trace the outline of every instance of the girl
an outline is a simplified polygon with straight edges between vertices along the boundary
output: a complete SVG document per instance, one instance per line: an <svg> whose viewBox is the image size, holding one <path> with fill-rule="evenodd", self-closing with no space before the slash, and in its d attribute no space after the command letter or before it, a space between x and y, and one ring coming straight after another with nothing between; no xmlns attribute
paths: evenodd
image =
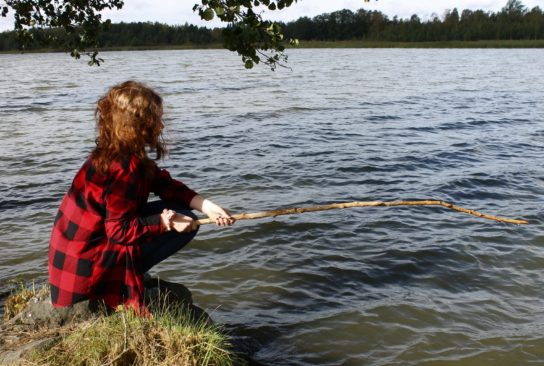
<svg viewBox="0 0 544 366"><path fill-rule="evenodd" d="M153 266L185 246L197 233L196 217L189 209L195 209L202 212L222 226L234 224L234 220L227 211L196 193L181 182L172 178L166 170L161 170L148 156L146 151L155 152L157 161L166 153L161 134L164 126L162 119L163 110L161 97L143 84L131 80L113 87L98 101L95 113L98 130L95 149L76 175L60 206L51 235L49 255L49 276L53 306L68 306L83 300L101 300L111 307L123 304L139 307L143 305L143 274ZM150 191L160 197L161 201L147 203Z"/></svg>

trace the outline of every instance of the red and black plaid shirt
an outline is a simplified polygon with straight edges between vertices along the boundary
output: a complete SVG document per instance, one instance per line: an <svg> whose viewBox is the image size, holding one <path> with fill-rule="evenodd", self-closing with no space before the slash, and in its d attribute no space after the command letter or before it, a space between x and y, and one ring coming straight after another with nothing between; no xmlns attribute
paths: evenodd
<svg viewBox="0 0 544 366"><path fill-rule="evenodd" d="M139 244L161 233L160 214L142 218L141 212L149 196L149 192L153 192L165 201L172 201L183 206L187 207L196 193L179 181L172 179L168 172L157 168L152 180L144 178L143 164L136 156L121 162L112 162L107 176L99 173L89 157L77 174L59 209L51 235L49 257L49 274L52 303L56 306L67 306L86 299L101 299L109 306L114 307L123 304L139 307L143 300L143 273L141 273L141 249Z"/></svg>

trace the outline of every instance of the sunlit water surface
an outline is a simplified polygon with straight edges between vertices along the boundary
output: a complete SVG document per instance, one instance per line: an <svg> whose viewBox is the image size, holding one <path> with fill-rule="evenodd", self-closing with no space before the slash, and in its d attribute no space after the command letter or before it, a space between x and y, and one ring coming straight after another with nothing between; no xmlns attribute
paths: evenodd
<svg viewBox="0 0 544 366"><path fill-rule="evenodd" d="M104 53L105 66L93 69L62 54L0 55L0 292L8 292L11 280L45 280L48 239L55 211L74 174L94 145L93 107L96 101L112 84L134 78L156 88L164 96L170 157L162 163L174 176L236 213L355 200L440 199L495 215L529 219L530 225L523 227L484 220L440 208L358 208L240 222L231 228L203 227L195 241L153 271L162 278L185 283L194 293L195 301L246 343L258 361L272 365L505 365L540 364L544 363L544 238L543 225L544 167L544 50L376 50L289 50L289 68L273 72L261 66L247 72L238 58L226 51L179 51Z"/></svg>

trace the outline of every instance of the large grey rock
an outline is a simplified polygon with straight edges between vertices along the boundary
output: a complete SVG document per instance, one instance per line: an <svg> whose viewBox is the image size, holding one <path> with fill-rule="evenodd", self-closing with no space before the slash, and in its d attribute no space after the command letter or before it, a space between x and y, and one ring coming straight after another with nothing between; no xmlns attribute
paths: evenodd
<svg viewBox="0 0 544 366"><path fill-rule="evenodd" d="M70 323L83 321L97 317L99 314L99 304L94 301L84 301L68 307L57 308L52 306L49 296L44 298L32 298L29 302L26 309L13 318L6 322L4 326L15 326L21 329L25 329L29 331L45 327L48 328L60 327Z"/></svg>
<svg viewBox="0 0 544 366"><path fill-rule="evenodd" d="M16 347L8 348L0 352L0 365L12 365L20 363L28 354L42 349L46 349L51 346L51 344L57 341L57 337L53 336L40 339L33 340L29 342L21 344Z"/></svg>
<svg viewBox="0 0 544 366"><path fill-rule="evenodd" d="M204 321L208 323L213 323L210 317L204 310L193 304L192 294L188 288L181 284L166 281L156 278L146 278L144 285L145 287L145 302L152 307L156 304L159 308L163 307L170 308L185 308L193 321Z"/></svg>

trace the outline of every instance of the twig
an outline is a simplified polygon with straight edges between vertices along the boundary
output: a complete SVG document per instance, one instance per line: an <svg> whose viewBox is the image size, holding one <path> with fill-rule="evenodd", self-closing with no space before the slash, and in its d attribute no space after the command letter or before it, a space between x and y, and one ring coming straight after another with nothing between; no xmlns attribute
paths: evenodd
<svg viewBox="0 0 544 366"><path fill-rule="evenodd" d="M128 349L123 351L120 354L112 360L104 364L101 364L101 366L109 366L115 364L116 360L117 361L122 358L124 354L129 351Z"/></svg>
<svg viewBox="0 0 544 366"><path fill-rule="evenodd" d="M233 219L240 220L258 219L268 217L274 217L282 215L300 214L302 213L356 207L372 207L411 206L441 206L453 210L482 218L501 222L521 225L522 224L528 224L528 221L524 220L513 219L500 217L484 214L474 210L465 208L440 200L424 200L420 201L373 201L359 202L337 203L331 204L297 208L291 208L251 213L245 213L232 215ZM201 219L196 221L200 225L210 224L216 221L209 219Z"/></svg>
<svg viewBox="0 0 544 366"><path fill-rule="evenodd" d="M124 327L124 342L123 353L127 351L127 324L124 311L121 312L121 313L123 321Z"/></svg>
<svg viewBox="0 0 544 366"><path fill-rule="evenodd" d="M128 352L129 350L127 346L127 324L125 314L123 309L121 312L121 316L123 321L124 327L124 344L123 351L112 360L104 364L101 364L101 366L108 366L113 365L120 359L124 356L124 354Z"/></svg>

